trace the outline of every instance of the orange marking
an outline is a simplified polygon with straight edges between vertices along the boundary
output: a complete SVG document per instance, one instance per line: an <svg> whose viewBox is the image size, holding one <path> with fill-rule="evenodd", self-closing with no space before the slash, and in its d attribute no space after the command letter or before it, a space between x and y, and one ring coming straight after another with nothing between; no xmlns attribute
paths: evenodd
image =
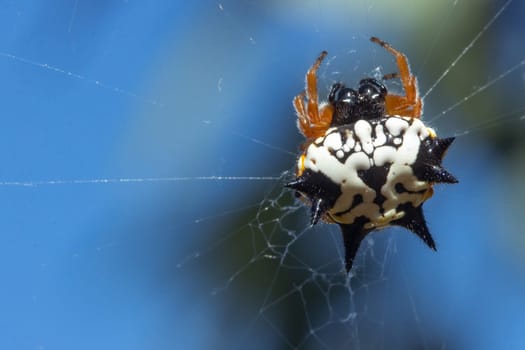
<svg viewBox="0 0 525 350"><path fill-rule="evenodd" d="M305 154L302 154L299 159L298 163L297 174L298 177L302 175L305 169L304 160L305 162Z"/></svg>

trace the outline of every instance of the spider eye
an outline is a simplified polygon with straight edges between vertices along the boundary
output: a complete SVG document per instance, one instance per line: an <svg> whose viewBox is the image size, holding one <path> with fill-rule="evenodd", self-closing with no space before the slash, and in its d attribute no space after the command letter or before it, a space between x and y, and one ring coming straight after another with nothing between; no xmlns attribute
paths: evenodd
<svg viewBox="0 0 525 350"><path fill-rule="evenodd" d="M328 98L329 102L333 103L336 99L336 94L345 86L341 83L336 83L332 85Z"/></svg>
<svg viewBox="0 0 525 350"><path fill-rule="evenodd" d="M354 104L357 102L358 98L358 94L355 90L348 88L343 88L339 93L338 100L345 103Z"/></svg>
<svg viewBox="0 0 525 350"><path fill-rule="evenodd" d="M358 91L360 96L364 98L368 98L376 100L379 99L383 100L387 93L387 88L376 80L368 78L369 79L364 79L360 81L360 86Z"/></svg>
<svg viewBox="0 0 525 350"><path fill-rule="evenodd" d="M364 84L366 85L361 85L359 88L359 94L364 97L368 97L372 99L377 99L380 95L380 91L374 86L370 84Z"/></svg>

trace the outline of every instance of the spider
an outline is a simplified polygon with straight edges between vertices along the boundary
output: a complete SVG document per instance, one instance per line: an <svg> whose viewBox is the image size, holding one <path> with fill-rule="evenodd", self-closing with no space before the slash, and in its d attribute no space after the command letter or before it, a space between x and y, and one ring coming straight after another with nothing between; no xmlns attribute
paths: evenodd
<svg viewBox="0 0 525 350"><path fill-rule="evenodd" d="M349 273L361 242L369 232L394 225L404 227L420 237L429 248L436 250L436 245L428 229L421 205L433 195L433 184L438 183L457 183L456 178L444 169L441 164L446 152L455 138L438 138L434 130L425 126L421 120L423 103L419 95L416 77L412 74L406 56L382 40L372 36L371 41L381 46L395 57L399 72L384 76L383 80L399 78L405 94L391 94L381 81L371 78L362 79L357 89L347 88L341 81L333 84L328 95L328 102L318 103L317 72L327 52L323 51L307 72L305 90L294 98L293 103L298 118L297 123L299 130L307 139L297 163L295 179L285 186L296 191L297 196L311 206L311 226L322 221L338 224L341 228L345 251L345 269Z"/></svg>

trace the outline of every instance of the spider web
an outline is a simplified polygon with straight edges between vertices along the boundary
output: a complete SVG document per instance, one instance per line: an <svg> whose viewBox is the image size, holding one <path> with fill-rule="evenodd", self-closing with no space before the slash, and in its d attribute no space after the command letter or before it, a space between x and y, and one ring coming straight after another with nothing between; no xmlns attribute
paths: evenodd
<svg viewBox="0 0 525 350"><path fill-rule="evenodd" d="M285 349L452 348L522 348L525 342L522 332L525 283L521 223L525 104L525 47L522 43L524 6L519 1L456 1L416 5L402 1L364 1L350 6L344 2L204 2L188 4L159 1L155 8L129 1L98 4L76 0L44 6L32 3L5 5L4 32L1 53L4 105L1 190L4 287L1 348L281 348ZM405 230L394 228L370 235L363 243L350 277L344 273L341 237L337 227L325 224L308 227L308 211L283 185L291 177L301 138L296 128L290 99L301 90L305 71L323 48L331 54L320 71L321 97L335 80L351 85L365 76L381 76L396 69L391 56L367 40L374 34L407 54L425 100L424 121L442 136L458 136L444 164L460 181L460 185L439 187L424 209L433 235L439 246L434 254ZM399 92L400 84L389 80L388 88Z"/></svg>

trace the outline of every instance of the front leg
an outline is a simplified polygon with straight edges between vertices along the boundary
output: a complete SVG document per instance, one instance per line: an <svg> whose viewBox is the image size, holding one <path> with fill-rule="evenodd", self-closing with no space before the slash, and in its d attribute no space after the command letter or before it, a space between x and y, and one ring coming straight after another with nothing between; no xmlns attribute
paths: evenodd
<svg viewBox="0 0 525 350"><path fill-rule="evenodd" d="M327 52L323 51L308 71L306 75L305 90L294 98L293 104L298 117L298 126L300 130L306 138L316 138L323 135L330 125L333 113L333 108L331 104L329 104L319 107L317 86L317 72L323 60L326 56Z"/></svg>

